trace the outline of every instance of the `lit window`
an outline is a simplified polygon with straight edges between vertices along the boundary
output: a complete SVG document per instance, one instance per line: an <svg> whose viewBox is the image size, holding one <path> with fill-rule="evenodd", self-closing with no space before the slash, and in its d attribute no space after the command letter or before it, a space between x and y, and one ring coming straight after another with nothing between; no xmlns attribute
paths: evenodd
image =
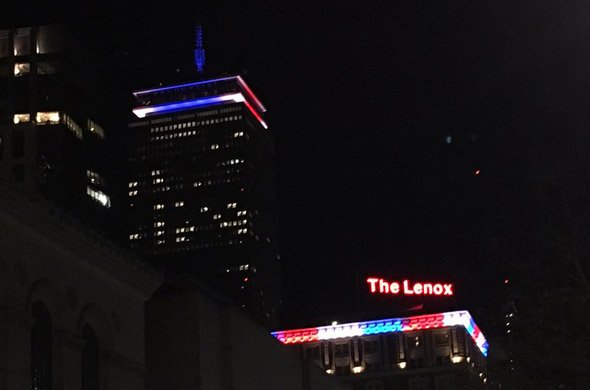
<svg viewBox="0 0 590 390"><path fill-rule="evenodd" d="M160 236L165 234L165 231L161 230L159 230L155 232L154 235L156 236Z"/></svg>
<svg viewBox="0 0 590 390"><path fill-rule="evenodd" d="M237 214L238 216L242 216L247 214L247 211L245 210L240 210L242 211L238 211Z"/></svg>
<svg viewBox="0 0 590 390"><path fill-rule="evenodd" d="M139 182L129 182L129 188L137 187L138 183Z"/></svg>
<svg viewBox="0 0 590 390"><path fill-rule="evenodd" d="M129 191L128 195L131 197L132 196L136 196L138 193L138 191L136 190L132 191Z"/></svg>
<svg viewBox="0 0 590 390"><path fill-rule="evenodd" d="M184 202L182 201L178 201L180 202L175 202L175 207L182 207L184 206Z"/></svg>
<svg viewBox="0 0 590 390"><path fill-rule="evenodd" d="M27 28L18 28L14 35L14 55L18 55L18 56L30 54L30 34L31 28L29 27Z"/></svg>
<svg viewBox="0 0 590 390"><path fill-rule="evenodd" d="M87 195L88 195L103 206L109 208L111 207L111 202L110 197L101 191L95 190L94 191L91 187L87 187Z"/></svg>
<svg viewBox="0 0 590 390"><path fill-rule="evenodd" d="M159 210L164 209L164 204L155 204L153 207L154 210Z"/></svg>
<svg viewBox="0 0 590 390"><path fill-rule="evenodd" d="M165 226L165 222L162 221L158 221L154 223L154 227L161 227Z"/></svg>
<svg viewBox="0 0 590 390"><path fill-rule="evenodd" d="M55 53L59 52L63 50L63 39L64 35L58 26L39 26L37 36L37 44L36 51L38 54Z"/></svg>
<svg viewBox="0 0 590 390"><path fill-rule="evenodd" d="M196 182L192 185L195 187L199 187L203 184L200 182Z"/></svg>
<svg viewBox="0 0 590 390"><path fill-rule="evenodd" d="M94 134L98 136L99 138L104 139L105 137L105 133L103 128L95 122L89 119L87 122L87 126L89 131Z"/></svg>
<svg viewBox="0 0 590 390"><path fill-rule="evenodd" d="M212 149L210 150L214 150L219 149L219 145L217 144L212 144L210 148Z"/></svg>
<svg viewBox="0 0 590 390"><path fill-rule="evenodd" d="M237 207L237 203L228 203L227 206L228 209L235 208Z"/></svg>
<svg viewBox="0 0 590 390"><path fill-rule="evenodd" d="M15 63L14 66L14 75L15 77L19 77L24 75L30 73L30 63Z"/></svg>
<svg viewBox="0 0 590 390"><path fill-rule="evenodd" d="M235 132L234 135L235 138L240 137L242 137L244 134L244 132Z"/></svg>
<svg viewBox="0 0 590 390"><path fill-rule="evenodd" d="M153 184L158 184L163 182L163 178L157 178L153 180Z"/></svg>
<svg viewBox="0 0 590 390"><path fill-rule="evenodd" d="M200 212L203 213L208 211L208 207L206 206L204 206L200 208Z"/></svg>
<svg viewBox="0 0 590 390"><path fill-rule="evenodd" d="M14 114L13 119L14 124L16 124L30 122L30 114Z"/></svg>
<svg viewBox="0 0 590 390"><path fill-rule="evenodd" d="M58 124L60 120L60 116L59 112L54 111L52 112L37 112L36 116L36 120L37 124Z"/></svg>
<svg viewBox="0 0 590 390"><path fill-rule="evenodd" d="M103 185L105 184L105 182L103 178L96 172L89 170L87 170L87 177L90 183L94 184Z"/></svg>
<svg viewBox="0 0 590 390"><path fill-rule="evenodd" d="M4 31L0 31L0 58L4 57L8 57L10 55L9 42L8 38L9 38L8 30L2 30Z"/></svg>
<svg viewBox="0 0 590 390"><path fill-rule="evenodd" d="M64 113L63 116L63 123L73 132L74 132L79 139L82 139L83 135L83 132L81 127L68 115Z"/></svg>
<svg viewBox="0 0 590 390"><path fill-rule="evenodd" d="M214 214L213 217L214 220L220 219L221 218L221 214Z"/></svg>

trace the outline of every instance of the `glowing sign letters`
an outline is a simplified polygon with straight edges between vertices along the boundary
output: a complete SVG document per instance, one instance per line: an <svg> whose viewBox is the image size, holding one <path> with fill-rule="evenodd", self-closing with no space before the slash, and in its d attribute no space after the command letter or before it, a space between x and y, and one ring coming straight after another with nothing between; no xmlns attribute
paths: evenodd
<svg viewBox="0 0 590 390"><path fill-rule="evenodd" d="M388 282L381 278L369 277L366 282L369 284L371 293L389 294L396 295L400 294L407 295L418 295L453 296L453 284L449 283L427 283L411 282L408 280L404 280L401 284L397 282Z"/></svg>

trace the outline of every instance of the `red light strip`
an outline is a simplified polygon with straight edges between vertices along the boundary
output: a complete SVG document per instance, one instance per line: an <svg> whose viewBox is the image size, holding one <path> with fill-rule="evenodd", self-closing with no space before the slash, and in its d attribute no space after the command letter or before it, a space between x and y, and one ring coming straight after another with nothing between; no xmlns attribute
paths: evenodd
<svg viewBox="0 0 590 390"><path fill-rule="evenodd" d="M255 103L262 113L266 112L266 108L264 106L249 87L245 82L242 77L238 75L236 78L238 82L246 92L248 95Z"/></svg>
<svg viewBox="0 0 590 390"><path fill-rule="evenodd" d="M487 356L488 344L485 338L467 311L457 311L455 312L449 312L402 318L396 318L372 321L334 325L321 327L279 331L270 333L284 344L306 343L317 341L385 333L398 332L405 332L420 329L427 329L462 325L470 335L484 356Z"/></svg>
<svg viewBox="0 0 590 390"><path fill-rule="evenodd" d="M248 102L245 98L243 102L249 110L254 116L261 124L265 129L268 129L268 125L266 123L256 111L249 102Z"/></svg>

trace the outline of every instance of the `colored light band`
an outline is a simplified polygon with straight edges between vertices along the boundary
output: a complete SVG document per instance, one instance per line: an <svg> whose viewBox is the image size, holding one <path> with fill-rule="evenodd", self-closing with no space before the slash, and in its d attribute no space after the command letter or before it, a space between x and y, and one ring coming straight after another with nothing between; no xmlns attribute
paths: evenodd
<svg viewBox="0 0 590 390"><path fill-rule="evenodd" d="M318 341L385 333L402 332L407 332L417 330L437 328L452 326L463 326L472 338L477 346L484 356L487 356L489 346L484 336L476 325L468 311L457 311L442 313L402 318L398 318L336 325L302 329L279 331L270 333L284 344L306 343Z"/></svg>
<svg viewBox="0 0 590 390"><path fill-rule="evenodd" d="M241 87L245 90L247 94L254 102L261 112L266 112L266 109L260 101L252 91L246 83L241 76L237 76L236 78Z"/></svg>
<svg viewBox="0 0 590 390"><path fill-rule="evenodd" d="M133 95L136 97L145 94L189 87L209 84L217 82L235 80L237 81L239 85L245 92L250 99L254 102L257 107L262 113L266 112L266 108L264 106L249 87L246 83L241 76L229 76L231 77L226 77L195 82L177 85L163 87L133 92Z"/></svg>
<svg viewBox="0 0 590 390"><path fill-rule="evenodd" d="M251 105L247 100L243 100L243 102L245 105L253 115L261 124L265 129L268 129L268 127L264 120L261 117Z"/></svg>
<svg viewBox="0 0 590 390"><path fill-rule="evenodd" d="M137 97L140 95L157 92L188 87L213 83L223 81L228 81L237 77L235 76L229 76L231 77L226 77L201 81L169 86L150 89L146 90L142 90L133 92L133 95Z"/></svg>
<svg viewBox="0 0 590 390"><path fill-rule="evenodd" d="M244 103L249 110L265 129L269 129L266 123L241 93L233 93L235 94L230 94L206 98L197 99L171 103L160 105L134 108L133 112L137 117L142 118L146 117L149 114L161 114L182 111L194 108L212 106L220 103L229 102Z"/></svg>
<svg viewBox="0 0 590 390"><path fill-rule="evenodd" d="M234 102L241 102L246 101L241 93L236 93L234 94L230 94L212 97L189 100L152 106L140 107L133 109L133 112L137 117L142 118L149 114L158 114L181 111L193 108L214 105L220 103L233 101Z"/></svg>

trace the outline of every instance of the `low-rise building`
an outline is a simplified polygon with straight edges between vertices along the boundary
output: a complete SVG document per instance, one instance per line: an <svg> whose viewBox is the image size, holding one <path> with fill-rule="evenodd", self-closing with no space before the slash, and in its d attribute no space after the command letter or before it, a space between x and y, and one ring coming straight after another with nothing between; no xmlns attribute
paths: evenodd
<svg viewBox="0 0 590 390"><path fill-rule="evenodd" d="M110 389L144 390L145 386L145 372L144 303L162 282L159 275L100 235L62 212L44 198L0 186L0 388L9 390L26 389L44 390L81 389L89 390Z"/></svg>
<svg viewBox="0 0 590 390"><path fill-rule="evenodd" d="M467 310L434 314L352 323L293 330L278 331L272 333L279 341L298 350L302 360L314 363L330 374L341 377L354 385L355 390L421 390L476 389L484 386L488 381L486 371L485 360L488 350L488 343Z"/></svg>
<svg viewBox="0 0 590 390"><path fill-rule="evenodd" d="M270 389L291 390L352 390L352 386L326 373L315 365L301 361L296 353L285 348L279 343L261 326L248 316L247 311L224 296L204 285L192 276L187 275L172 281L167 281L146 304L147 378L147 390L173 389L178 390L206 389L211 390L266 390Z"/></svg>

